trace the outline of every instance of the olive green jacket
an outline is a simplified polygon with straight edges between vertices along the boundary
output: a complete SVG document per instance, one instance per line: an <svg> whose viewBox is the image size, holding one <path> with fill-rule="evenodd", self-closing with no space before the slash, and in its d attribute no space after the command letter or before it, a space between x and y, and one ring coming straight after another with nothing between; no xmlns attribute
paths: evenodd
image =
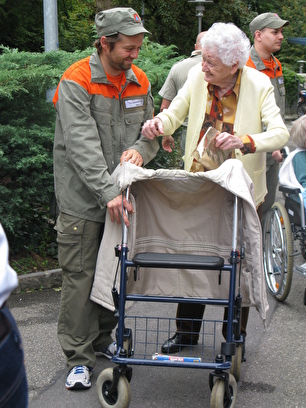
<svg viewBox="0 0 306 408"><path fill-rule="evenodd" d="M103 222L107 203L119 194L119 190L109 177L120 161L121 154L129 148L136 149L141 155L145 165L155 156L159 146L156 140L152 142L142 137L140 133L143 123L148 119L152 118L154 106L150 83L144 72L135 66L125 72L126 82L120 91L108 81L98 55L94 54L72 65L64 74L59 84L53 101L57 112L54 145L54 173L56 198L60 211L78 217L94 221Z"/></svg>

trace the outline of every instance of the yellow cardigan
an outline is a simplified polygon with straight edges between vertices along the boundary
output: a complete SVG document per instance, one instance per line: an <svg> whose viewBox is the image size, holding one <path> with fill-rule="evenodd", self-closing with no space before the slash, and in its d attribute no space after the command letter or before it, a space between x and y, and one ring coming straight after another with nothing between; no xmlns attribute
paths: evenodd
<svg viewBox="0 0 306 408"><path fill-rule="evenodd" d="M269 78L265 75L249 67L244 67L241 78L241 84L234 126L234 134L238 136L249 135L253 138L256 148L256 153L243 156L240 150L235 150L236 158L242 161L247 172L253 181L256 207L262 203L267 192L266 183L266 152L271 152L284 147L289 138L289 133L283 121L275 101L274 90ZM185 151L185 170L189 171L192 163L192 154L196 148L206 109L207 97L207 83L204 79L201 64L196 64L189 72L187 81L172 102L168 109L157 115L163 122L165 135L172 135L188 115L188 124Z"/></svg>

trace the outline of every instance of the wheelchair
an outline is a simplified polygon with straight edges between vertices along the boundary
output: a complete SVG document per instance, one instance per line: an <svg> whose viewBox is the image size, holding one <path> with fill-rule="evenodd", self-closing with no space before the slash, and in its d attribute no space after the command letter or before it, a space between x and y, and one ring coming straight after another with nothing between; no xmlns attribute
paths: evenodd
<svg viewBox="0 0 306 408"><path fill-rule="evenodd" d="M281 302L285 301L289 294L291 288L293 271L305 277L306 277L306 263L294 266L294 257L301 255L306 261L306 237L305 212L303 198L299 188L290 188L279 185L279 190L282 194L284 198L284 205L279 202L275 202L269 211L266 217L263 230L263 258L265 278L269 290L276 299ZM304 294L304 304L306 307L306 288ZM297 245L293 244L297 241Z"/></svg>

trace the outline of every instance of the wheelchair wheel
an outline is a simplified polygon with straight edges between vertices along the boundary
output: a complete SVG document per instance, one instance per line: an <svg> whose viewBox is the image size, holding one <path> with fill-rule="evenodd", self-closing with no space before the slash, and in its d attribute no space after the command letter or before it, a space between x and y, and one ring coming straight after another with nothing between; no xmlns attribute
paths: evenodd
<svg viewBox="0 0 306 408"><path fill-rule="evenodd" d="M272 294L280 301L284 301L287 297L291 288L293 269L293 243L291 227L288 215L284 206L276 201L266 216L263 233L263 255L264 269L267 285Z"/></svg>
<svg viewBox="0 0 306 408"><path fill-rule="evenodd" d="M217 379L213 386L211 395L210 406L212 408L234 408L236 402L237 396L237 384L235 379L233 375L229 373L229 384L230 396L227 396L225 390L225 382L221 379Z"/></svg>
<svg viewBox="0 0 306 408"><path fill-rule="evenodd" d="M131 392L130 385L127 379L124 375L120 375L117 388L110 392L110 388L113 380L113 368L107 368L102 371L98 377L96 386L97 390L98 397L102 408L106 408L110 407L117 408L128 408L130 404L131 398Z"/></svg>

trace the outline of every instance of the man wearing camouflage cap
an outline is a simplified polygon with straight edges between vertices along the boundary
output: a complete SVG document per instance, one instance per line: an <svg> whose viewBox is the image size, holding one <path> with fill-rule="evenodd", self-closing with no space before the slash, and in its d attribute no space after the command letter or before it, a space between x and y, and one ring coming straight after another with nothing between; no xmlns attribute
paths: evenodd
<svg viewBox="0 0 306 408"><path fill-rule="evenodd" d="M249 59L246 65L261 71L269 77L274 88L276 103L280 109L283 121L285 117L285 89L281 63L273 54L281 49L281 45L283 40L283 28L289 24L289 22L280 18L276 13L268 12L259 15L251 21L249 27L254 40L254 45L252 46ZM272 153L267 153L266 168L266 172L267 188L268 192L262 210L262 226L267 213L273 204L275 200L276 191L278 182L279 164L283 159L281 152L278 150Z"/></svg>
<svg viewBox="0 0 306 408"><path fill-rule="evenodd" d="M116 8L98 12L95 19L98 37L95 43L97 51L90 56L73 64L64 74L59 84L53 101L57 113L54 143L54 168L55 192L60 214L56 223L59 263L63 273L63 280L58 327L58 338L65 355L69 372L65 385L68 390L87 389L91 386L90 378L98 354L111 358L116 350L116 344L110 335L117 323L114 313L91 300L90 296L95 270L97 255L104 227L105 215L108 210L112 222L128 222L125 212L133 212L132 205L122 198L118 187L110 177L118 164L124 160L139 166L147 163L155 156L158 149L158 142L151 142L140 135L142 123L153 116L153 100L150 83L145 73L133 64L133 60L137 58L143 42L143 35L149 32L144 28L137 12L131 8Z"/></svg>

